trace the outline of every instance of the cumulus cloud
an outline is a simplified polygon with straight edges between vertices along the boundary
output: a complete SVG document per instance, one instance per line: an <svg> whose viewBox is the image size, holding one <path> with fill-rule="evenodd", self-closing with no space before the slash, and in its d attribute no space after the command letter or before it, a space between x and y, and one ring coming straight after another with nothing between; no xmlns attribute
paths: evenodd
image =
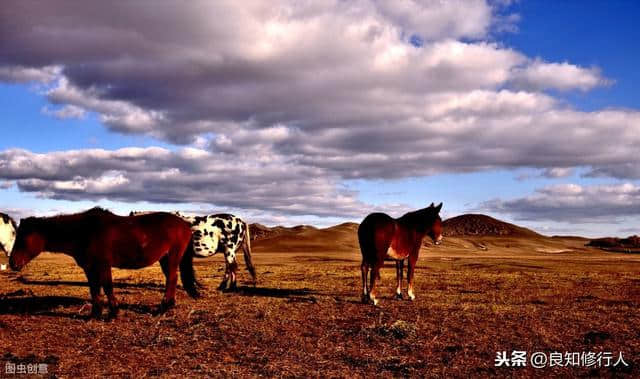
<svg viewBox="0 0 640 379"><path fill-rule="evenodd" d="M186 148L176 152L165 149L153 148L127 148L111 151L98 149L56 152L40 154L18 149L0 152L0 177L15 182L20 190L36 193L43 197L68 200L95 200L108 199L128 202L145 201L159 203L206 203L224 207L267 210L275 214L356 217L373 208L359 201L353 192L340 188L331 176L319 169L282 163L277 158L258 161L237 157L233 158L194 148ZM405 205L389 205L390 209L407 210Z"/></svg>
<svg viewBox="0 0 640 379"><path fill-rule="evenodd" d="M51 109L50 107L46 106L42 108L42 113L51 116L53 116L59 119L81 119L85 118L87 113L84 109L74 105L66 105L58 109Z"/></svg>
<svg viewBox="0 0 640 379"><path fill-rule="evenodd" d="M545 90L587 90L610 83L597 68L542 61L490 40L490 32L518 21L504 2L468 1L286 1L222 1L158 2L149 13L148 4L138 2L96 3L23 1L0 9L0 50L12 52L0 56L0 81L48 83L45 98L57 108L46 111L57 117L79 117L86 112L96 113L105 126L116 132L144 134L181 144L192 144L200 149L173 152L163 149L81 150L37 154L22 150L7 150L0 154L0 178L15 180L21 190L36 192L45 197L72 199L110 198L131 201L202 202L299 214L349 215L365 205L356 200L357 194L340 189L343 179L397 178L504 168L531 167L543 170L550 176L561 177L575 167L586 167L589 175L640 179L636 150L640 140L640 113L633 110L600 110L586 113L568 107Z"/></svg>
<svg viewBox="0 0 640 379"><path fill-rule="evenodd" d="M461 37L476 38L483 37L487 32L492 20L492 9L484 0L454 0L450 1L430 0L425 1L411 0L396 1L392 0L380 0L376 2L379 13L396 25L402 25L408 34L415 34L424 39L435 40L445 38L457 38ZM466 17L459 17L462 13Z"/></svg>
<svg viewBox="0 0 640 379"><path fill-rule="evenodd" d="M49 3L23 2L9 9L0 10L0 19L12 21L0 24L0 47L13 53L0 58L0 65L37 69L55 64L62 67L58 85L48 93L49 100L57 104L70 104L101 114L106 125L120 132L149 133L182 143L190 142L202 132L218 132L238 123L250 123L253 129L283 124L311 131L330 127L381 126L412 118L430 118L423 110L426 95L460 95L473 90L497 90L513 82L530 84L538 77L545 88L559 80L562 88L585 87L582 75L525 75L539 66L546 67L550 64L529 60L518 52L481 40L494 21L490 5L483 1L330 1L318 3L281 0L267 4L257 1L236 2L230 1L155 4L153 13L139 11L143 4L80 4L64 1ZM412 34L419 34L426 42L419 49L407 42ZM562 64L565 70L585 71L573 65ZM477 42L462 42L458 38L476 36Z"/></svg>
<svg viewBox="0 0 640 379"><path fill-rule="evenodd" d="M62 69L60 66L27 67L6 65L8 66L0 66L0 81L11 83L25 83L34 82L44 84L49 83L59 77Z"/></svg>
<svg viewBox="0 0 640 379"><path fill-rule="evenodd" d="M602 77L598 68L585 68L574 65L567 62L557 63L552 63L544 62L539 59L536 59L521 68L514 68L512 76L512 81L515 86L520 88L532 90L538 90L555 89L563 91L577 89L586 91L598 86L603 86L613 84L611 80Z"/></svg>
<svg viewBox="0 0 640 379"><path fill-rule="evenodd" d="M623 183L619 184L583 186L575 184L567 184L551 186L539 189L533 194L526 197L509 200L494 200L483 203L480 209L511 215L519 220L536 221L547 220L565 222L592 223L601 222L605 220L621 221L625 217L634 216L640 214L640 186L630 183Z"/></svg>

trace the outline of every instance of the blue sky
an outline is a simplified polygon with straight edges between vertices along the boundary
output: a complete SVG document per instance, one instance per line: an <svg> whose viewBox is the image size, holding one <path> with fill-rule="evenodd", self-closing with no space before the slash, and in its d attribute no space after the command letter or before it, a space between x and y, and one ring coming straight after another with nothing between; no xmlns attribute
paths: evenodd
<svg viewBox="0 0 640 379"><path fill-rule="evenodd" d="M522 1L515 3L512 9L521 16L517 33L505 33L500 36L500 41L521 51L530 56L539 56L551 61L566 61L583 66L598 66L606 77L615 80L615 84L607 87L595 89L587 93L575 92L566 95L567 101L579 108L589 110L611 107L640 108L637 85L640 81L640 72L636 69L640 54L637 45L640 33L636 25L637 17L640 12L640 3L633 1L558 1L554 2Z"/></svg>
<svg viewBox="0 0 640 379"><path fill-rule="evenodd" d="M468 212L485 213L549 234L628 235L640 227L640 188L637 149L640 126L638 29L633 24L640 12L638 2L497 2L364 2L357 7L338 2L308 7L283 0L274 4L274 13L251 1L242 5L222 1L201 12L229 13L229 20L213 26L183 3L168 3L151 11L144 23L130 16L140 4L105 5L104 17L88 8L57 2L59 18L51 13L52 4L27 3L11 12L0 12L0 22L19 19L26 30L0 28L0 50L13 52L0 60L0 123L3 133L0 146L0 209L17 216L77 211L99 204L121 213L141 209L177 209L198 212L233 212L253 223L329 225L344 221L358 221L372 211L385 211L395 216L442 200L446 217ZM112 11L123 17L117 22L105 16Z"/></svg>

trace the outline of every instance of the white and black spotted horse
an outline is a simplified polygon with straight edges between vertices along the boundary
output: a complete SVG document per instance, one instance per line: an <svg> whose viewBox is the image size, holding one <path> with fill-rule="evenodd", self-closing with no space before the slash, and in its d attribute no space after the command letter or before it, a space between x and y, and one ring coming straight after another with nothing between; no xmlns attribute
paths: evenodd
<svg viewBox="0 0 640 379"><path fill-rule="evenodd" d="M248 226L242 219L230 214L218 214L202 216L189 216L176 212L174 213L191 224L193 236L193 244L195 255L199 257L208 257L220 252L224 254L226 270L219 288L221 290L237 290L236 273L238 265L236 259L237 251L241 246L246 266L255 284L256 274L251 257L250 235ZM149 212L131 212L130 215L138 215Z"/></svg>
<svg viewBox="0 0 640 379"><path fill-rule="evenodd" d="M13 219L4 213L0 213L0 251L4 252L5 256L10 256L16 236L17 225Z"/></svg>

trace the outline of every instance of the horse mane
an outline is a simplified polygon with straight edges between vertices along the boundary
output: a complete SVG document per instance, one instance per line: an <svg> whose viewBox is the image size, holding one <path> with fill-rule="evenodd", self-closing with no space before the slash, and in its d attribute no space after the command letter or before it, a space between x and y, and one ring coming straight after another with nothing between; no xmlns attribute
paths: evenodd
<svg viewBox="0 0 640 379"><path fill-rule="evenodd" d="M15 230L16 228L17 230L17 224L13 218L7 214L0 212L0 217L5 224L11 224Z"/></svg>
<svg viewBox="0 0 640 379"><path fill-rule="evenodd" d="M97 206L85 211L77 213L78 215L82 214L86 214L109 215L116 215L108 209Z"/></svg>
<svg viewBox="0 0 640 379"><path fill-rule="evenodd" d="M62 223L69 221L77 221L82 219L88 216L117 216L107 209L96 206L87 210L71 214L58 214L53 216L41 217L36 217L32 216L21 220L19 224L30 224L32 225L36 224L41 225L41 223L55 224Z"/></svg>
<svg viewBox="0 0 640 379"><path fill-rule="evenodd" d="M439 213L433 205L428 207L414 211L409 212L405 214L401 217L396 220L401 223L408 225L421 230L432 224L439 217Z"/></svg>

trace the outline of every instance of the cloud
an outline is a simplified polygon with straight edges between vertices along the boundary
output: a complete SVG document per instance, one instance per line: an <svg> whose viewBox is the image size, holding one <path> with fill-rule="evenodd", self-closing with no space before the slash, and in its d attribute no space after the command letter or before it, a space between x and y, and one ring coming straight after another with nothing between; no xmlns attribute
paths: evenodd
<svg viewBox="0 0 640 379"><path fill-rule="evenodd" d="M601 110L586 112L572 109L545 90L587 90L612 83L596 68L534 59L492 40L491 31L507 30L519 20L503 2L467 1L271 1L249 1L173 2L156 3L151 13L143 3L22 2L0 9L0 50L12 52L0 56L0 81L47 83L43 96L56 107L45 111L59 117L77 117L94 112L111 131L148 135L175 143L199 147L175 152L163 149L79 150L37 154L22 149L0 152L0 178L16 181L19 189L58 199L118 199L126 201L199 202L293 214L356 215L368 206L340 186L344 179L384 179L521 167L538 168L548 176L562 177L576 167L586 168L587 175L639 179L637 147L640 142L640 113L634 110Z"/></svg>
<svg viewBox="0 0 640 379"><path fill-rule="evenodd" d="M460 0L445 1L435 0L420 1L414 0L395 1L391 0L376 1L379 14L390 20L393 24L402 25L407 35L416 34L424 39L435 40L446 38L458 38L462 37L475 38L483 37L487 33L492 21L492 9L485 1L479 0L464 1ZM462 13L466 17L459 17Z"/></svg>
<svg viewBox="0 0 640 379"><path fill-rule="evenodd" d="M42 108L42 113L51 116L53 116L59 119L82 119L86 117L86 112L84 109L74 105L66 105L58 109L52 109L46 106Z"/></svg>
<svg viewBox="0 0 640 379"><path fill-rule="evenodd" d="M530 85L535 78L525 74L537 67L550 65L528 59L518 52L482 40L495 20L491 6L483 1L406 1L321 2L275 1L266 6L260 1L166 3L156 6L153 13L137 18L142 4L80 5L66 1L44 4L24 2L10 10L0 10L0 19L12 21L0 24L0 47L13 53L0 58L0 66L19 67L24 70L55 66L61 67L56 86L46 95L53 104L69 104L100 114L105 125L119 132L152 134L179 143L191 142L204 132L219 133L231 125L251 123L252 128L268 128L280 123L312 132L319 129L369 125L373 128L395 123L409 117L431 117L423 111L425 96L456 97L475 90L496 91L515 81ZM542 87L554 87L555 79L562 88L585 86L582 75L546 75ZM418 49L408 42L415 33L426 42ZM465 37L476 37L476 42L459 41ZM584 70L564 63L565 69Z"/></svg>
<svg viewBox="0 0 640 379"><path fill-rule="evenodd" d="M68 151L39 154L19 149L8 150L0 153L0 178L14 181L20 190L35 193L47 198L70 200L96 200L107 199L128 202L145 201L159 203L206 203L224 207L265 210L275 214L298 215L313 215L325 217L357 217L375 208L359 201L355 193L339 187L328 175L320 170L292 164L283 164L277 158L258 161L227 156L193 148L186 148L176 152L160 148L126 148L112 151L97 149ZM387 204L384 208L406 211L407 206Z"/></svg>
<svg viewBox="0 0 640 379"><path fill-rule="evenodd" d="M553 63L545 62L539 59L535 59L523 67L519 68L514 68L512 75L512 83L518 88L537 91L541 90L554 89L564 91L577 89L582 91L586 91L599 86L613 85L613 81L602 77L599 69L595 67L589 68L585 68L574 65L567 62L557 63Z"/></svg>
<svg viewBox="0 0 640 379"><path fill-rule="evenodd" d="M622 222L625 218L640 214L640 186L630 183L622 183L620 184L583 186L575 184L568 184L545 187L537 190L531 196L509 200L493 200L483 203L480 208L489 211L512 215L518 220L535 221L555 221L577 223L598 223L606 220L610 222Z"/></svg>
<svg viewBox="0 0 640 379"><path fill-rule="evenodd" d="M543 171L541 175L542 177L549 178L564 178L570 176L574 173L574 169L572 168L560 167L552 167L554 168L549 168Z"/></svg>
<svg viewBox="0 0 640 379"><path fill-rule="evenodd" d="M9 65L7 66L0 66L0 82L17 83L25 83L34 82L44 84L49 83L54 80L60 75L62 68L54 65L50 66L36 67L32 67L14 66Z"/></svg>
<svg viewBox="0 0 640 379"><path fill-rule="evenodd" d="M162 121L163 117L161 113L156 111L143 109L126 101L105 99L101 98L99 90L94 88L81 89L69 83L67 77L61 77L55 86L49 89L46 94L49 101L54 104L66 104L60 110L48 112L59 118L73 118L84 117L86 110L95 112L100 114L100 120L114 130L129 133L142 133L146 132L152 134L153 126Z"/></svg>

